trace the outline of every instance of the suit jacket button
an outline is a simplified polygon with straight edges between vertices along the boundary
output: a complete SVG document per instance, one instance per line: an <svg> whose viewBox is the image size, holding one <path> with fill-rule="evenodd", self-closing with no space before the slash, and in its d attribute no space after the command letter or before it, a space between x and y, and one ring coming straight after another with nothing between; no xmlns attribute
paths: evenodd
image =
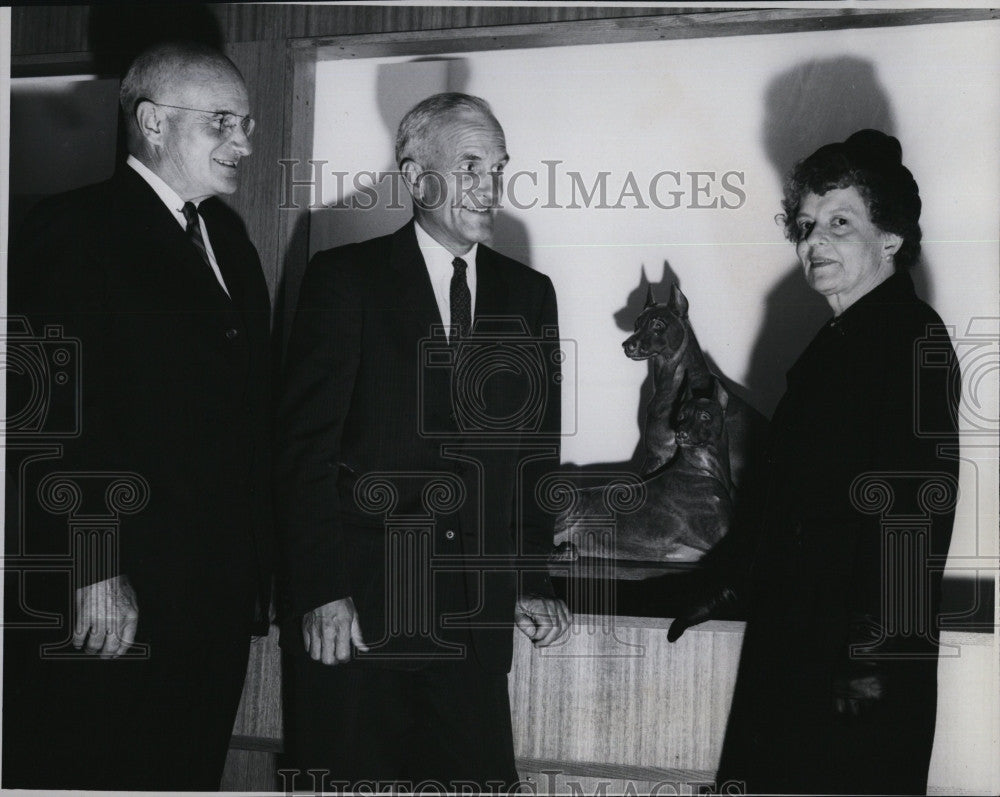
<svg viewBox="0 0 1000 797"><path fill-rule="evenodd" d="M446 539L451 540L453 540L455 536L455 532L450 529L446 531L445 535Z"/></svg>
<svg viewBox="0 0 1000 797"><path fill-rule="evenodd" d="M239 332L236 328L229 328L225 333L225 337L229 340L234 340L238 336Z"/></svg>

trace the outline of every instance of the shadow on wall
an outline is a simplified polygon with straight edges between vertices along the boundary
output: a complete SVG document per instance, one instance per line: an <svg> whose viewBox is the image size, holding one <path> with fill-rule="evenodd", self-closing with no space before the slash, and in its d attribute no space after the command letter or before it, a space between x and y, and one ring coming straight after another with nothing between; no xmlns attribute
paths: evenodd
<svg viewBox="0 0 1000 797"><path fill-rule="evenodd" d="M766 90L762 143L772 165L782 180L797 162L825 144L843 140L859 129L873 128L895 136L894 116L889 98L871 62L852 56L804 62L776 76ZM785 374L831 313L826 301L807 286L789 244L789 270L767 295L763 324L752 351L746 383L758 407L770 416L785 388ZM913 273L918 292L929 300L926 270L918 266ZM775 214L781 213L780 197L774 197ZM906 142L902 142L905 164Z"/></svg>

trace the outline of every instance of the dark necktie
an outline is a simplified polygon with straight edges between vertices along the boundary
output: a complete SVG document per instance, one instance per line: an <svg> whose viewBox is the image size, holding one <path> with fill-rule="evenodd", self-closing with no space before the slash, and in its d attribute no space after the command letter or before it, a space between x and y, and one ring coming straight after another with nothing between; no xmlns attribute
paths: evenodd
<svg viewBox="0 0 1000 797"><path fill-rule="evenodd" d="M201 229L198 210L192 202L186 202L181 209L186 221L186 231L191 242L199 252L205 263L211 267L211 264L202 234Z"/></svg>
<svg viewBox="0 0 1000 797"><path fill-rule="evenodd" d="M454 331L450 342L454 342L456 337L463 338L468 335L471 325L471 295L466 277L467 265L463 259L456 257L452 262L454 270L450 285L450 300L451 324Z"/></svg>

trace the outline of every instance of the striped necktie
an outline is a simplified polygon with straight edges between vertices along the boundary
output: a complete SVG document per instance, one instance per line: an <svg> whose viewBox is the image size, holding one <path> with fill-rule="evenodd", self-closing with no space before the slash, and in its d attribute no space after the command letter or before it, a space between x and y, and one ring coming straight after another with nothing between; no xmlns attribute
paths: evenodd
<svg viewBox="0 0 1000 797"><path fill-rule="evenodd" d="M192 202L188 201L183 204L182 211L186 221L186 231L191 242L199 252L205 263L211 267L211 262L208 255L202 234L198 210Z"/></svg>
<svg viewBox="0 0 1000 797"><path fill-rule="evenodd" d="M468 285L466 273L467 265L463 259L456 257L452 262L454 270L450 285L450 305L452 329L455 331L451 338L450 342L455 342L455 338L463 338L468 336L471 326L471 295Z"/></svg>

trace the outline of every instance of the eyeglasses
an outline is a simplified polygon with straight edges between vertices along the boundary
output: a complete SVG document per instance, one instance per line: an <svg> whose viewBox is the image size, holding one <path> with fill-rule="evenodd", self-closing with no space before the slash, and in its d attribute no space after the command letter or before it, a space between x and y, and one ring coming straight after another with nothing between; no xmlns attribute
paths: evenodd
<svg viewBox="0 0 1000 797"><path fill-rule="evenodd" d="M230 136L234 134L238 125L248 138L252 135L256 122L250 115L239 115L229 111L218 111L177 106L158 102L145 97L140 97L135 104L136 113L141 102L148 102L163 107L205 114L214 117L213 124L220 135L225 136Z"/></svg>

